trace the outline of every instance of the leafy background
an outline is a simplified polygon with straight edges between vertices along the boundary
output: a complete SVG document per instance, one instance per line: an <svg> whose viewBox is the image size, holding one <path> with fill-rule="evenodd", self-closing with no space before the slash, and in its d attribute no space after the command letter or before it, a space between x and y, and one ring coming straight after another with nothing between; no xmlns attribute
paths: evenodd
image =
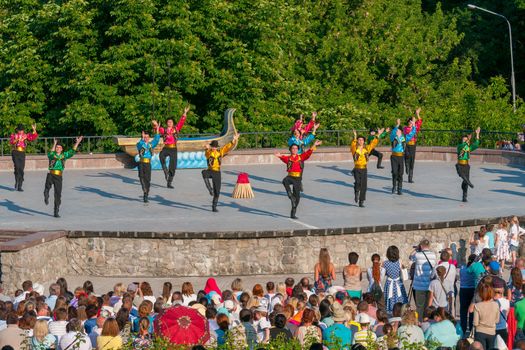
<svg viewBox="0 0 525 350"><path fill-rule="evenodd" d="M449 0L443 3L431 0L230 0L72 0L68 1L18 0L0 0L0 129L5 137L19 123L37 122L44 135L94 135L135 134L148 127L153 115L152 100L155 104L155 119L164 120L171 115L177 117L187 103L192 107L184 132L216 132L221 130L223 110L230 107L238 108L236 123L240 131L263 131L286 130L299 114L317 110L324 129L362 128L390 124L398 117L405 119L421 105L426 128L447 129L469 129L479 125L486 130L516 131L525 120L525 108L519 98L517 114L512 113L510 90L510 66L507 27L501 19L487 14L466 10L467 1ZM476 4L507 15L513 26L516 76L518 96L525 93L524 75L525 0L470 0Z"/></svg>

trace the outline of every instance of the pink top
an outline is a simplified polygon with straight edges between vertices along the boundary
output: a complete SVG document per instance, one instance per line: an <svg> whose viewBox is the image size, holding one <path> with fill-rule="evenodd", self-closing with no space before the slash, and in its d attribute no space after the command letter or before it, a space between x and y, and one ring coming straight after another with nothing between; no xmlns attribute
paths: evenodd
<svg viewBox="0 0 525 350"><path fill-rule="evenodd" d="M159 129L159 133L163 136L164 142L165 145L169 145L176 144L177 142L177 135L175 134L178 134L182 128L184 124L186 119L186 115L182 115L174 129L172 128L167 127L167 128L160 127Z"/></svg>
<svg viewBox="0 0 525 350"><path fill-rule="evenodd" d="M415 123L416 127L416 134L413 138L412 141L417 142L417 134L419 133L422 123L422 119L418 119ZM411 133L412 127L406 126L403 129L404 134L407 135Z"/></svg>
<svg viewBox="0 0 525 350"><path fill-rule="evenodd" d="M26 141L30 141L29 142L33 141L37 139L38 135L36 132L32 132L34 133L27 133L29 134L24 133L20 134L19 133L11 134L10 139L10 144L14 146L15 147L19 147L26 148Z"/></svg>
<svg viewBox="0 0 525 350"><path fill-rule="evenodd" d="M300 137L301 140L303 136L309 133L314 126L315 122L311 119L308 124L304 127L302 122L299 118L295 123L291 129L292 132L296 130L299 130L301 134Z"/></svg>

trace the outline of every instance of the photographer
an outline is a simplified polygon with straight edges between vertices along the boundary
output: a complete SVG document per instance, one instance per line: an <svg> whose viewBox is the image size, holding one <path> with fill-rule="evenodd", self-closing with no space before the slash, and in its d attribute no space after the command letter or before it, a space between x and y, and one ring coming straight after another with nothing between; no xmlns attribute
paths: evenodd
<svg viewBox="0 0 525 350"><path fill-rule="evenodd" d="M413 286L413 293L419 320L421 321L425 307L429 304L429 287L434 268L437 264L435 252L429 250L430 246L430 242L426 239L423 239L410 255L410 260L415 263Z"/></svg>

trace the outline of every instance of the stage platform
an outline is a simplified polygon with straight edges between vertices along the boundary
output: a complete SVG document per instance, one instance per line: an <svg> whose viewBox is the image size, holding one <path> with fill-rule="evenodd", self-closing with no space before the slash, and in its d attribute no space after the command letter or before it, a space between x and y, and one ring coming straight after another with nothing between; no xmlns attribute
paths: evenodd
<svg viewBox="0 0 525 350"><path fill-rule="evenodd" d="M153 171L149 205L142 203L142 195L137 172L129 169L94 170L66 170L64 176L61 218L57 219L52 216L53 205L46 206L43 201L43 189L46 175L45 171L26 171L23 193L13 191L14 177L12 173L0 172L0 230L32 230L164 232L205 232L291 230L436 222L525 214L525 167L492 164L471 164L471 179L476 188L469 190L469 203L461 203L460 181L452 162L417 161L413 185L405 182L403 196L391 195L390 163L386 161L384 169L376 169L375 162L370 163L366 208L359 208L353 201L352 162L307 162L304 174L304 191L297 214L299 220L289 219L290 203L280 182L285 175L285 165L239 165L223 167L221 195L218 214L211 212L211 199L205 187L199 170L184 169L177 172L172 190L166 188L162 171ZM234 200L231 196L238 172L248 172L256 198L249 200Z"/></svg>

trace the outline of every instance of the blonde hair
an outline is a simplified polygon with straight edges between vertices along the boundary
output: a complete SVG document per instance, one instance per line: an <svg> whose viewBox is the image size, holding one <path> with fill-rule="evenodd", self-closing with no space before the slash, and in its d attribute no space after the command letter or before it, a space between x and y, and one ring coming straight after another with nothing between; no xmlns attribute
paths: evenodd
<svg viewBox="0 0 525 350"><path fill-rule="evenodd" d="M319 258L319 272L321 276L328 276L330 272L331 259L327 248L322 248L320 249Z"/></svg>
<svg viewBox="0 0 525 350"><path fill-rule="evenodd" d="M417 325L418 323L416 312L415 310L408 309L403 315L402 320L402 324L405 325Z"/></svg>
<svg viewBox="0 0 525 350"><path fill-rule="evenodd" d="M33 336L40 342L49 334L48 323L46 320L37 320L34 326L33 332Z"/></svg>
<svg viewBox="0 0 525 350"><path fill-rule="evenodd" d="M276 294L283 294L281 295L285 296L287 295L286 290L286 284L283 282L278 282L276 286Z"/></svg>
<svg viewBox="0 0 525 350"><path fill-rule="evenodd" d="M126 292L126 288L123 283L116 283L113 290L115 296L122 296L122 294Z"/></svg>

